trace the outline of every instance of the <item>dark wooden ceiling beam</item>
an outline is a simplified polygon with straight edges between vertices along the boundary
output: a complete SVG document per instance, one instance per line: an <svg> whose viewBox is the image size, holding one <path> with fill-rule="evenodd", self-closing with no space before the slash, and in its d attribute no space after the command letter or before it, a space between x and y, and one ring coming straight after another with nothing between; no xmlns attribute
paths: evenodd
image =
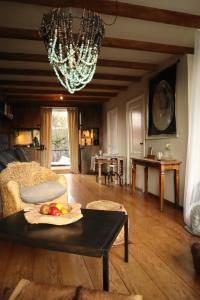
<svg viewBox="0 0 200 300"><path fill-rule="evenodd" d="M116 38L112 38L108 37L103 40L103 46L106 47L117 48L121 48L129 50L137 50L151 52L165 53L172 54L183 55L189 53L194 53L194 51L193 47L178 46L176 45L164 44L153 42L141 41L124 39Z"/></svg>
<svg viewBox="0 0 200 300"><path fill-rule="evenodd" d="M22 94L40 95L44 94L49 95L54 95L71 96L71 94L65 90L65 91L52 90L46 89L39 89L41 90L36 89L18 88L1 88L1 90L5 95ZM115 92L94 92L82 90L75 93L75 95L82 96L80 95L91 97L91 96L108 97L113 97L117 95L117 93Z"/></svg>
<svg viewBox="0 0 200 300"><path fill-rule="evenodd" d="M50 70L46 70L28 69L22 69L4 68L0 68L0 74L9 75L17 75L36 76L46 76L48 77L55 76L54 72ZM95 73L94 78L95 79L109 80L128 81L140 81L141 78L138 76L123 75L117 74L96 73Z"/></svg>
<svg viewBox="0 0 200 300"><path fill-rule="evenodd" d="M155 71L158 69L158 65L156 64L140 62L121 61L113 60L102 59L98 59L97 65L99 66L108 67L125 68L129 69L146 70L151 71Z"/></svg>
<svg viewBox="0 0 200 300"><path fill-rule="evenodd" d="M89 9L105 14L117 16L124 17L139 19L156 22L169 24L188 27L199 28L200 26L200 16L198 15L181 12L175 11L144 6L132 4L113 1L101 0L56 0L58 1L52 0L15 0L15 2L19 2L29 4L40 5L54 7L67 7L84 8Z"/></svg>
<svg viewBox="0 0 200 300"><path fill-rule="evenodd" d="M47 55L40 54L36 54L18 53L4 52L0 52L0 60L23 61L47 63L48 62L48 58Z"/></svg>
<svg viewBox="0 0 200 300"><path fill-rule="evenodd" d="M33 107L39 107L43 106L48 107L73 107L92 106L101 106L105 103L103 102L97 101L87 102L69 101L71 100L63 101L43 101L45 100L35 102L33 101L28 101L28 104L25 100L18 102L20 101L12 99L11 101L7 100L7 103L14 105L17 105L17 107L27 107L27 105L30 109Z"/></svg>
<svg viewBox="0 0 200 300"><path fill-rule="evenodd" d="M124 61L112 60L102 59L98 59L98 63L97 64L98 66L109 67L123 68L144 70L155 71L158 67L158 65L149 63ZM0 60L17 61L41 62L47 63L48 61L47 55L37 54L18 53L4 52L0 52Z"/></svg>
<svg viewBox="0 0 200 300"><path fill-rule="evenodd" d="M6 27L0 26L0 37L5 38L12 38L17 39L30 40L41 41L38 30L26 29L20 28L16 28Z"/></svg>
<svg viewBox="0 0 200 300"><path fill-rule="evenodd" d="M0 86L21 86L41 87L49 87L53 88L55 87L63 89L59 91L62 93L64 90L64 89L58 81L57 82L41 81L31 81L13 80L1 80L0 78ZM89 83L85 88L86 89L94 89L113 90L120 90L122 91L127 89L127 86L118 85L100 84Z"/></svg>
<svg viewBox="0 0 200 300"><path fill-rule="evenodd" d="M6 101L8 100L9 102L14 101L19 101L17 102L26 101L49 101L55 101L62 102L59 97L61 95L7 95L6 97ZM68 95L64 95L63 97L63 101L68 101L68 100L76 102L91 102L95 101L102 102L106 102L111 98L109 97L94 96L90 97L86 96Z"/></svg>
<svg viewBox="0 0 200 300"><path fill-rule="evenodd" d="M183 55L189 53L193 53L194 51L193 47L178 46L176 45L164 44L153 42L142 41L123 39L107 37L103 39L103 47L119 48L122 49L137 50L153 52L164 53ZM6 38L10 38L30 40L35 40L39 41L41 40L37 30L28 29L14 28L9 28L0 26L0 37Z"/></svg>

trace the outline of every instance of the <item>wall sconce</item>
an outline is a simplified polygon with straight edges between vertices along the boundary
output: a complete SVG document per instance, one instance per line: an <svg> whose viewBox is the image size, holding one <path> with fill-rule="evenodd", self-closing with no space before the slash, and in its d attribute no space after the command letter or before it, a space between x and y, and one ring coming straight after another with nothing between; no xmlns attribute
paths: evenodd
<svg viewBox="0 0 200 300"><path fill-rule="evenodd" d="M86 145L84 146L90 145L92 144L91 135L91 130L89 129L85 129L81 131L81 143L79 144L84 145Z"/></svg>
<svg viewBox="0 0 200 300"><path fill-rule="evenodd" d="M90 131L88 130L83 130L82 135L84 136L82 137L89 138L90 138Z"/></svg>
<svg viewBox="0 0 200 300"><path fill-rule="evenodd" d="M94 128L90 129L80 129L79 132L79 144L82 146L95 145L99 145L99 128Z"/></svg>

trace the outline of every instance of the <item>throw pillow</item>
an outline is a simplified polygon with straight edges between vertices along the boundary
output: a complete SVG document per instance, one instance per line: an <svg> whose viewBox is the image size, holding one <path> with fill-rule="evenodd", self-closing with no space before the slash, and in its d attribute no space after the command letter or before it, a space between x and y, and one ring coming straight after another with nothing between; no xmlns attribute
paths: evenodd
<svg viewBox="0 0 200 300"><path fill-rule="evenodd" d="M191 226L193 234L195 234L199 236L200 236L200 205L198 205L194 206L191 210L190 215Z"/></svg>
<svg viewBox="0 0 200 300"><path fill-rule="evenodd" d="M8 151L2 151L4 152L0 152L0 164L6 167L8 163L10 163L18 160L12 155L13 154L6 152Z"/></svg>
<svg viewBox="0 0 200 300"><path fill-rule="evenodd" d="M22 162L28 162L29 160L26 154L25 155L25 151L20 147L16 147L14 151L15 151L15 154L19 161Z"/></svg>
<svg viewBox="0 0 200 300"><path fill-rule="evenodd" d="M66 192L66 188L60 184L54 181L48 181L29 187L22 187L20 190L21 199L25 202L28 203L34 203L32 204L42 203L54 200L62 195Z"/></svg>

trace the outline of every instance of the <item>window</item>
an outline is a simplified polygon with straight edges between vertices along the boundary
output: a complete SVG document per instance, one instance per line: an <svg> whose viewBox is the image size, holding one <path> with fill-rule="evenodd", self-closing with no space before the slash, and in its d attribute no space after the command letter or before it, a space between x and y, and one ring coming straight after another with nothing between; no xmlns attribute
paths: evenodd
<svg viewBox="0 0 200 300"><path fill-rule="evenodd" d="M52 112L52 164L50 164L54 167L59 166L66 166L70 167L69 143L68 126L68 114L66 109L53 109Z"/></svg>

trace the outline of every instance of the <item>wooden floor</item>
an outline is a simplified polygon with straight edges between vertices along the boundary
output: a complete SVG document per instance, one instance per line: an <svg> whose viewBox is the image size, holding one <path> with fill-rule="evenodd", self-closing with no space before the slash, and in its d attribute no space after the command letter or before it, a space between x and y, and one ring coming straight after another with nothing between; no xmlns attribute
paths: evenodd
<svg viewBox="0 0 200 300"><path fill-rule="evenodd" d="M200 278L195 276L190 251L191 244L199 239L192 236L185 231L183 227L182 212L166 205L164 213L159 212L157 199L151 196L144 200L143 194L138 192L133 199L130 189L126 187L112 186L108 186L97 184L93 176L81 175L72 175L68 174L69 200L73 202L81 202L84 208L87 203L95 200L106 199L122 203L128 212L130 222L129 235L130 239L129 254L129 262L128 264L123 261L123 246L117 246L112 248L110 258L110 285L112 291L119 292L126 294L131 293L138 293L143 295L145 300L166 299L179 300L200 299ZM41 282L66 285L81 285L92 288L102 289L102 272L100 259L84 257L62 253L30 248L5 242L0 242L0 299L5 288L9 289L14 287L21 277Z"/></svg>

